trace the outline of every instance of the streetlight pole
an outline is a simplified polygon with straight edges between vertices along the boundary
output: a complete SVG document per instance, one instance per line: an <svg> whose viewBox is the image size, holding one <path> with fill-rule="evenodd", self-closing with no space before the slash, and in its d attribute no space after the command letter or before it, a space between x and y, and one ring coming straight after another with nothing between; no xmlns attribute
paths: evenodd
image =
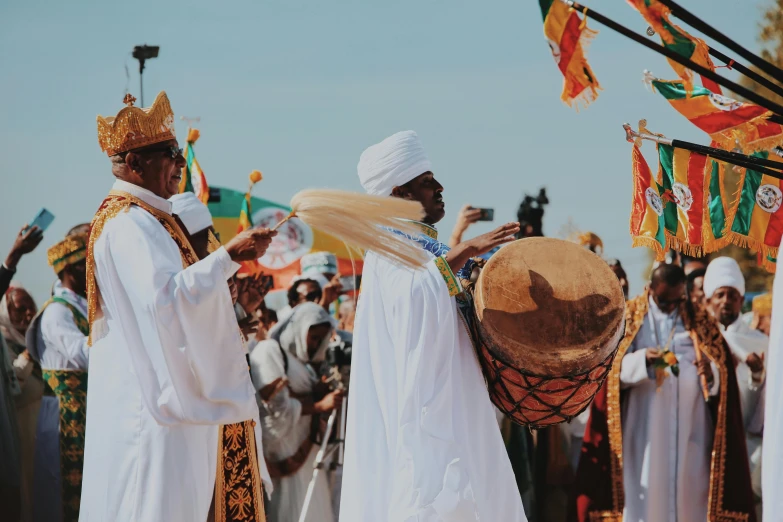
<svg viewBox="0 0 783 522"><path fill-rule="evenodd" d="M132 53L133 57L139 60L140 88L140 98L141 102L140 106L144 108L143 78L143 73L145 66L145 62L146 60L158 57L159 50L159 46L149 46L145 44L140 46L135 46Z"/></svg>

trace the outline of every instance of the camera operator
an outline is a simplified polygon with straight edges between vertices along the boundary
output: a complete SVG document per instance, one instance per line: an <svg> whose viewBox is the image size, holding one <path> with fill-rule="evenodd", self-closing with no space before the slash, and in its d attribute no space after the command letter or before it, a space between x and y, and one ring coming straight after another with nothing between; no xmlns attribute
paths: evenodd
<svg viewBox="0 0 783 522"><path fill-rule="evenodd" d="M296 306L290 316L279 323L270 331L268 340L260 342L250 355L251 373L261 411L264 455L274 484L274 489L267 512L269 522L297 521L303 505L306 491L313 474L313 467L318 449L314 442L319 424L319 415L329 413L342 404L342 391L330 391L319 375L320 364L324 361L334 327L333 321L323 307L310 301ZM308 521L325 521L333 518L331 497L327 477L323 474L318 477L308 513Z"/></svg>

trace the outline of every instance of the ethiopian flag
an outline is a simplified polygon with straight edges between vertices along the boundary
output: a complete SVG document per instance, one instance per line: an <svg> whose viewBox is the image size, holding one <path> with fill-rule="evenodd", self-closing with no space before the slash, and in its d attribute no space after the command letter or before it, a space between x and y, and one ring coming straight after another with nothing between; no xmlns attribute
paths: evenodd
<svg viewBox="0 0 783 522"><path fill-rule="evenodd" d="M633 164L633 181L634 185L630 226L633 247L644 246L651 248L655 253L657 261L662 261L668 248L668 242L665 230L665 223L664 218L667 205L662 196L665 191L655 178L641 152L638 145L634 145L632 154Z"/></svg>
<svg viewBox="0 0 783 522"><path fill-rule="evenodd" d="M250 229L253 227L252 219L251 200L251 196L250 192L247 192L244 197L241 204L238 222L237 234Z"/></svg>
<svg viewBox="0 0 783 522"><path fill-rule="evenodd" d="M714 93L703 87L694 87L691 92L687 92L682 81L666 81L650 78L651 86L667 100L671 106L695 125L708 134L717 145L727 150L732 150L739 144L743 150L747 148L749 140L757 147L764 144L766 148L783 143L783 130L779 125L774 124L780 132L776 140L764 135L775 131L767 125L767 119L772 113L766 109L755 104L742 102ZM762 131L756 128L762 125Z"/></svg>
<svg viewBox="0 0 783 522"><path fill-rule="evenodd" d="M549 45L555 61L564 77L563 91L560 98L568 105L577 108L588 105L597 98L599 85L586 59L585 52L585 47L587 43L597 32L586 27L584 22L574 10L559 0L538 0L544 21L544 33Z"/></svg>
<svg viewBox="0 0 783 522"><path fill-rule="evenodd" d="M777 258L778 250L783 232L783 181L746 168L741 181L741 190L738 203L734 214L730 232L730 240L737 245L759 252L764 258ZM753 153L753 156L769 159L776 159L766 151Z"/></svg>
<svg viewBox="0 0 783 522"><path fill-rule="evenodd" d="M200 136L200 132L196 129L190 128L188 132L187 142L184 154L187 163L182 172L182 177L179 187L179 193L190 192L194 192L201 202L207 205L209 198L209 188L204 173L199 164L195 156L193 146Z"/></svg>
<svg viewBox="0 0 783 522"><path fill-rule="evenodd" d="M703 250L705 254L719 250L729 243L727 227L728 221L727 217L730 213L728 199L725 194L722 165L712 159L705 181L705 190L707 196L703 232Z"/></svg>
<svg viewBox="0 0 783 522"><path fill-rule="evenodd" d="M658 33L661 38L663 46L700 65L713 71L715 67L709 55L709 48L704 41L691 35L678 26L671 23L670 18L670 9L662 4L657 0L627 0L633 7L638 10L648 24ZM693 72L686 67L674 61L669 59L670 64L678 76L683 80L687 92L693 88ZM722 92L719 85L706 78L702 77L702 84L709 90L718 94Z"/></svg>
<svg viewBox="0 0 783 522"><path fill-rule="evenodd" d="M282 225L264 257L254 266L243 264L242 272L253 273L261 272L273 276L274 290L288 289L291 279L301 273L300 260L303 255L315 252L330 252L336 255L338 262L338 272L342 275L362 274L363 265L362 256L351 252L343 242L308 226L300 220L293 219ZM239 222L243 219L242 214L252 207L252 214L247 212L248 221L259 227L271 228L290 214L291 209L285 205L253 196L247 202L247 193L226 188L213 187L214 191L219 191L220 197L207 204L212 215L215 229L224 244L231 240L242 227Z"/></svg>
<svg viewBox="0 0 783 522"><path fill-rule="evenodd" d="M705 178L710 172L713 163L706 156L683 149L675 148L670 145L658 144L660 176L663 184L664 198L669 201L664 210L664 219L666 232L669 237L669 247L688 255L699 257L703 255L703 232L705 208Z"/></svg>

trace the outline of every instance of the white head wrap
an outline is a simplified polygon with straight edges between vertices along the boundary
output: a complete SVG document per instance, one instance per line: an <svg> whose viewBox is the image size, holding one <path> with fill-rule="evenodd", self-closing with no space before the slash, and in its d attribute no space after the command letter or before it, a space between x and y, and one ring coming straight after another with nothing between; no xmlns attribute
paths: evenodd
<svg viewBox="0 0 783 522"><path fill-rule="evenodd" d="M213 226L212 217L206 205L201 202L193 192L185 192L185 193L174 195L169 200L172 204L172 212L178 216L186 227L189 234L193 235Z"/></svg>
<svg viewBox="0 0 783 522"><path fill-rule="evenodd" d="M307 336L310 328L317 325L327 324L334 329L334 321L324 308L314 303L307 302L301 304L294 308L292 314L287 318L273 327L269 333L269 338L278 342L282 348L294 355L303 362L318 362L323 360L331 336L327 335L312 358L308 355Z"/></svg>
<svg viewBox="0 0 783 522"><path fill-rule="evenodd" d="M703 289L706 297L711 298L715 291L723 287L734 287L741 295L745 296L745 282L744 277L737 262L733 258L727 257L720 257L713 260L707 267L703 282Z"/></svg>
<svg viewBox="0 0 783 522"><path fill-rule="evenodd" d="M300 260L301 271L302 275L319 274L336 274L338 270L337 262L337 258L335 254L328 252L314 252L303 256Z"/></svg>
<svg viewBox="0 0 783 522"><path fill-rule="evenodd" d="M402 131L391 136L379 143L368 148L362 153L357 168L361 184L368 194L382 196L390 196L394 187L403 185L424 173L432 170L430 161L415 131Z"/></svg>

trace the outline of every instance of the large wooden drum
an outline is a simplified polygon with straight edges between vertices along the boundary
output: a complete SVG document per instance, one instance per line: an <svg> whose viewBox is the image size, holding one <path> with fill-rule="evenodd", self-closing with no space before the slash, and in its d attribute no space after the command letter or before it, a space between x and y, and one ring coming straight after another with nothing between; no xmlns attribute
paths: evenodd
<svg viewBox="0 0 783 522"><path fill-rule="evenodd" d="M528 238L511 243L497 252L485 265L473 289L474 315L469 322L493 403L515 422L533 427L542 427L570 420L588 406L608 374L624 330L624 298L619 281L604 260L577 244L550 238Z"/></svg>

